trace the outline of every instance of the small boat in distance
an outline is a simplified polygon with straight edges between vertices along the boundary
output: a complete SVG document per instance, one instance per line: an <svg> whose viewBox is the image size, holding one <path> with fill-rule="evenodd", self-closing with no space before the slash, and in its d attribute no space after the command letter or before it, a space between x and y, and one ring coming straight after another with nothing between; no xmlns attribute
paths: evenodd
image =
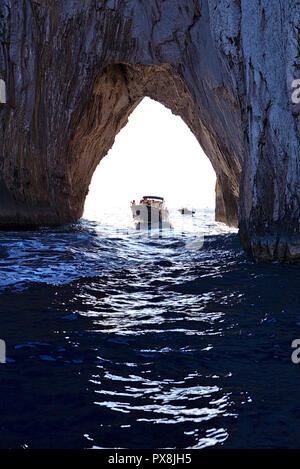
<svg viewBox="0 0 300 469"><path fill-rule="evenodd" d="M192 209L192 210L185 207L181 208L178 211L183 215L193 215L195 214L195 210Z"/></svg>
<svg viewBox="0 0 300 469"><path fill-rule="evenodd" d="M144 196L137 205L135 199L131 203L131 208L133 216L134 221L137 229L149 229L147 230L155 229L172 228L169 219L169 212L165 205L164 198L156 196Z"/></svg>

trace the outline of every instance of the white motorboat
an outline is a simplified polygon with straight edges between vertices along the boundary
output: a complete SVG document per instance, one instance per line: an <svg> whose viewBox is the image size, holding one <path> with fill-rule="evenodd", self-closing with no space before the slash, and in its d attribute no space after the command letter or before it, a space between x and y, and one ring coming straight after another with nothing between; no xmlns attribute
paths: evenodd
<svg viewBox="0 0 300 469"><path fill-rule="evenodd" d="M134 221L137 229L157 229L172 228L169 219L169 212L165 205L164 198L156 196L144 196L138 204L134 201L131 202L131 208L133 216Z"/></svg>
<svg viewBox="0 0 300 469"><path fill-rule="evenodd" d="M195 214L195 210L186 208L187 207L182 207L184 208L180 208L178 211L183 215L193 215Z"/></svg>

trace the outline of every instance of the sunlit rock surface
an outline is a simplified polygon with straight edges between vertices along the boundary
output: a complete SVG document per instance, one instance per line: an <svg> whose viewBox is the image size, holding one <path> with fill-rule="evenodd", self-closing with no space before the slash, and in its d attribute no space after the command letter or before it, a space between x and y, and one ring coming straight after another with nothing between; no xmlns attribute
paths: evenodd
<svg viewBox="0 0 300 469"><path fill-rule="evenodd" d="M93 171L111 147L118 132L126 123L129 115L144 97L148 96L164 104L187 123L209 158L217 174L216 199L216 218L234 226L239 221L241 241L246 250L260 260L300 260L299 213L300 180L299 167L299 106L291 103L291 82L299 76L299 44L300 2L291 0L280 2L265 0L84 0L65 0L60 2L49 0L0 0L0 78L6 81L7 104L0 104L0 228L58 224L75 221L81 216Z"/></svg>

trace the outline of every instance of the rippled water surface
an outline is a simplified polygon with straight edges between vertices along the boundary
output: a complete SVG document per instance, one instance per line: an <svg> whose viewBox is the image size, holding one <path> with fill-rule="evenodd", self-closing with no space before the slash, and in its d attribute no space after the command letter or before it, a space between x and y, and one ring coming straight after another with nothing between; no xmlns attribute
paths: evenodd
<svg viewBox="0 0 300 469"><path fill-rule="evenodd" d="M137 233L118 212L97 222L83 220L74 226L19 233L0 233L0 338L7 342L7 364L0 364L0 447L11 448L242 448L299 447L300 410L298 405L300 366L291 362L291 341L300 336L299 266L257 265L247 258L241 249L236 233L213 221L212 211L198 211L195 217L183 217L173 212L174 230L162 234Z"/></svg>

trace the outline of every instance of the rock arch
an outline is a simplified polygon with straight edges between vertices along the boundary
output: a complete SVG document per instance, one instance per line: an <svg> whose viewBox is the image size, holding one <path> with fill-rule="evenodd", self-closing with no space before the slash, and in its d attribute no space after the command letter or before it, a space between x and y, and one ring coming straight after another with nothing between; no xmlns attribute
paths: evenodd
<svg viewBox="0 0 300 469"><path fill-rule="evenodd" d="M74 198L75 218L83 212L83 205L93 173L100 161L112 146L116 135L127 122L130 114L145 96L149 97L165 105L175 114L181 116L208 154L218 177L216 203L217 207L216 214L218 220L223 221L231 225L236 225L238 220L238 198L240 167L228 158L224 159L223 155L202 123L192 96L181 77L173 67L168 64L164 64L156 66L145 66L120 63L109 65L101 72L95 83L92 95L76 128L68 149L68 153L73 160L71 176L72 198Z"/></svg>
<svg viewBox="0 0 300 469"><path fill-rule="evenodd" d="M6 82L7 104L0 104L0 228L59 224L74 221L81 216L84 201L93 170L112 145L115 135L126 122L130 113L144 96L149 96L164 104L183 119L194 133L212 163L217 175L217 218L230 224L239 223L240 238L245 249L259 260L300 261L299 202L300 198L299 133L299 105L291 103L291 83L299 76L299 18L295 0L269 3L264 0L116 0L70 0L62 2L47 0L2 0L0 7L0 78Z"/></svg>

